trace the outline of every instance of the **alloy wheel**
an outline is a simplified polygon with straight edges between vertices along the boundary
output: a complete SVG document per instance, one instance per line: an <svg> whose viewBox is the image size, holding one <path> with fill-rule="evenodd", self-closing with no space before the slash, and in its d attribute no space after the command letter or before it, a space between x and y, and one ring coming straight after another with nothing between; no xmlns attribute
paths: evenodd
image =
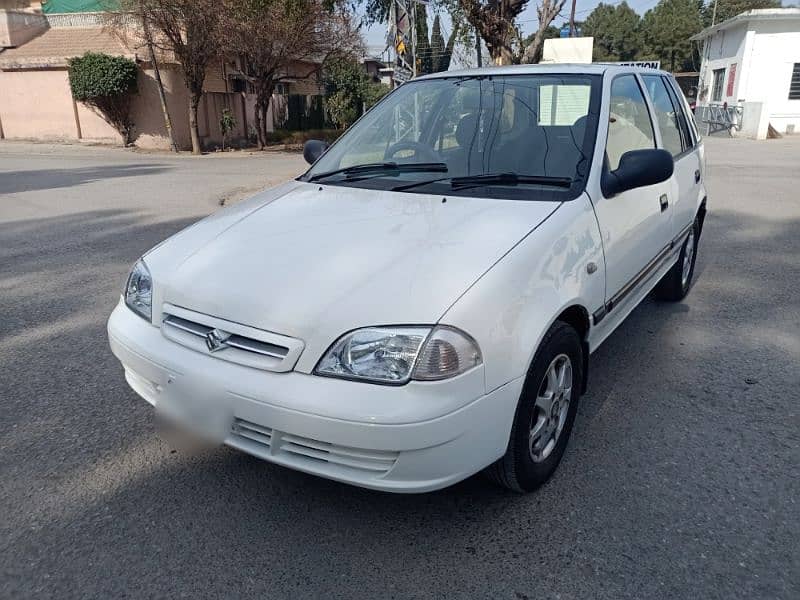
<svg viewBox="0 0 800 600"><path fill-rule="evenodd" d="M542 462L548 458L557 444L567 419L572 394L573 378L573 372L571 360L566 354L559 354L551 362L539 387L534 405L534 409L529 432L529 450L531 459L535 462Z"/></svg>

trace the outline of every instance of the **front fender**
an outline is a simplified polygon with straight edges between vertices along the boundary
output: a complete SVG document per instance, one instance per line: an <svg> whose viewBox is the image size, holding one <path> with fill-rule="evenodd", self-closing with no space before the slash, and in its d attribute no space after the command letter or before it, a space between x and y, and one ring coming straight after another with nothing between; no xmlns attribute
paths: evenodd
<svg viewBox="0 0 800 600"><path fill-rule="evenodd" d="M526 374L540 341L561 312L570 306L579 305L590 315L603 305L605 293L605 269L600 232L589 197L585 194L577 199L564 203L545 221L532 231L466 291L442 318L441 322L461 328L476 339L483 353L487 391L491 390ZM587 268L593 262L596 268L591 274Z"/></svg>

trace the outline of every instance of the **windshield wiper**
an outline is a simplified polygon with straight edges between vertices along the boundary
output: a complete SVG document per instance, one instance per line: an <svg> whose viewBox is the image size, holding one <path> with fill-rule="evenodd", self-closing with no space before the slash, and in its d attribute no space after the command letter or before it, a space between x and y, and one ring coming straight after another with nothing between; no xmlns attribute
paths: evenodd
<svg viewBox="0 0 800 600"><path fill-rule="evenodd" d="M410 183L394 187L390 191L402 191L444 181L450 181L452 189L461 189L486 185L503 185L536 184L548 185L569 188L574 180L567 177L557 177L538 175L518 175L514 173L490 173L469 176L455 177L445 177Z"/></svg>
<svg viewBox="0 0 800 600"><path fill-rule="evenodd" d="M462 189L468 187L474 187L488 185L500 185L541 184L569 188L574 181L568 177L559 177L540 175L523 175L510 172L503 172L501 173L489 173L469 176L455 177L450 180L452 189Z"/></svg>
<svg viewBox="0 0 800 600"><path fill-rule="evenodd" d="M348 180L353 180L362 178L366 176L389 174L393 175L402 172L447 172L448 168L446 164L433 162L425 163L407 163L385 162L377 162L351 166L317 174L309 178L307 181L312 182L318 181L325 178L339 174L344 174Z"/></svg>

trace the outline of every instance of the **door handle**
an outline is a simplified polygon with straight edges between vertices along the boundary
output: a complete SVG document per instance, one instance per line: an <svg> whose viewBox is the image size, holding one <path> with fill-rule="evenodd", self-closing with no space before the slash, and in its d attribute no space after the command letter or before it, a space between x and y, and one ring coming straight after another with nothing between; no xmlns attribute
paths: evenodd
<svg viewBox="0 0 800 600"><path fill-rule="evenodd" d="M668 207L668 198L666 194L662 194L659 199L661 211L662 212L666 211Z"/></svg>
<svg viewBox="0 0 800 600"><path fill-rule="evenodd" d="M697 169L694 174L695 178L695 183L699 183L701 179L701 171L698 169Z"/></svg>

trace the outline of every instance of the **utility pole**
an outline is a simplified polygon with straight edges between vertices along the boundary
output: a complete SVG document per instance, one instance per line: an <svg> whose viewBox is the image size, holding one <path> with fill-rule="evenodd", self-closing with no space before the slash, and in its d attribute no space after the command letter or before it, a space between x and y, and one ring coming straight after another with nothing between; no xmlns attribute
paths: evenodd
<svg viewBox="0 0 800 600"><path fill-rule="evenodd" d="M718 0L715 0L714 3L712 15L712 19L711 26L715 25L715 21L717 8Z"/></svg>
<svg viewBox="0 0 800 600"><path fill-rule="evenodd" d="M410 27L412 51L412 77L417 78L417 61L416 57L417 47L417 22L416 18L417 12L417 0L411 0L412 5L411 10L411 23Z"/></svg>
<svg viewBox="0 0 800 600"><path fill-rule="evenodd" d="M569 23L569 37L575 37L575 28L574 23L576 8L576 0L572 0L570 16Z"/></svg>
<svg viewBox="0 0 800 600"><path fill-rule="evenodd" d="M480 68L482 67L482 59L481 44L481 40L480 33L477 27L475 29L476 45L477 67Z"/></svg>
<svg viewBox="0 0 800 600"><path fill-rule="evenodd" d="M143 31L148 49L149 57L154 73L154 77L156 82L165 123L165 126L168 136L172 152L178 152L178 148L174 138L172 125L166 101L166 98L158 64L156 59L152 37L144 12L142 10L142 19Z"/></svg>

